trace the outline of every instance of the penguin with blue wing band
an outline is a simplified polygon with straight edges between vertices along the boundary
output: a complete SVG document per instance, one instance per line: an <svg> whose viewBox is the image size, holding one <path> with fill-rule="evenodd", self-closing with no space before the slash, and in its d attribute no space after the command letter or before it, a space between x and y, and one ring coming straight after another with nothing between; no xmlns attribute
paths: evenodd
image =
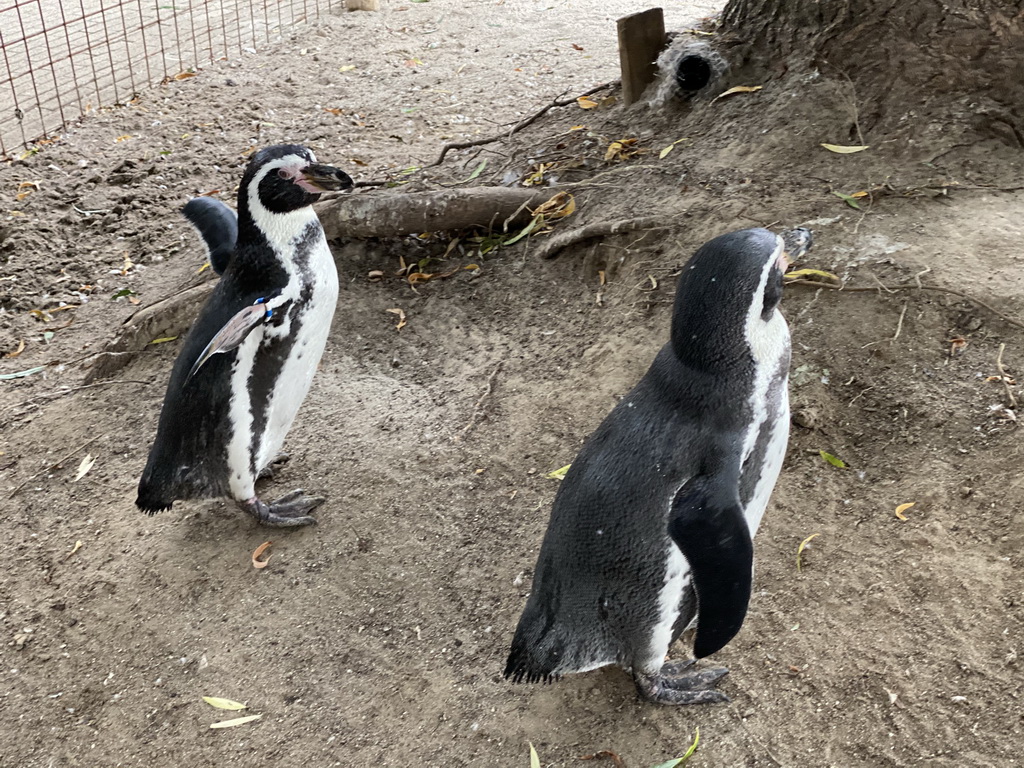
<svg viewBox="0 0 1024 768"><path fill-rule="evenodd" d="M694 656L699 659L719 651L737 634L744 620L752 588L753 540L783 463L789 433L788 378L790 343L788 326L778 309L788 257L799 257L811 244L810 232L799 228L778 236L762 228L724 234L703 245L681 270L672 318L671 338L636 387L626 395L588 439L559 487L535 571L532 590L515 633L504 676L515 681L545 681L614 664L629 670L642 697L663 704L699 704L729 700L712 685L728 672L725 668L696 669L694 660L665 663L669 647L687 628L696 625Z"/></svg>
<svg viewBox="0 0 1024 768"><path fill-rule="evenodd" d="M326 238L312 206L322 191L351 190L354 182L341 170L317 163L313 153L303 146L286 144L265 148L251 157L239 188L237 220L223 203L193 205L186 217L195 224L211 253L211 263L223 274L195 322L172 369L155 440L139 485L137 507L150 514L170 507L175 500L229 496L263 525L293 527L317 522L309 513L324 500L296 490L269 504L256 496L255 480L270 470L310 386L327 340L339 292L337 271ZM226 258L212 256L230 241L232 250Z"/></svg>

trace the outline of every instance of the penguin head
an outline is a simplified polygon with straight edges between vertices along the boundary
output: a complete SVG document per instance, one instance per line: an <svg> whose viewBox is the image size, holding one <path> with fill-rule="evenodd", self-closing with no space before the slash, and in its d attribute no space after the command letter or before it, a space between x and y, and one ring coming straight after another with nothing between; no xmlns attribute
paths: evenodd
<svg viewBox="0 0 1024 768"><path fill-rule="evenodd" d="M239 189L239 210L247 209L255 218L260 219L261 208L270 214L287 213L310 205L318 200L321 192L350 190L353 186L353 181L344 171L330 166L318 164L312 151L301 145L281 144L265 148L255 153L249 161Z"/></svg>
<svg viewBox="0 0 1024 768"><path fill-rule="evenodd" d="M684 266L679 279L672 323L672 346L678 358L689 366L705 370L722 370L750 364L788 349L788 330L778 310L782 296L783 274L788 266L787 241L797 256L810 246L810 231L794 230L787 234L787 240L765 229L757 228L732 232L715 238L702 246Z"/></svg>

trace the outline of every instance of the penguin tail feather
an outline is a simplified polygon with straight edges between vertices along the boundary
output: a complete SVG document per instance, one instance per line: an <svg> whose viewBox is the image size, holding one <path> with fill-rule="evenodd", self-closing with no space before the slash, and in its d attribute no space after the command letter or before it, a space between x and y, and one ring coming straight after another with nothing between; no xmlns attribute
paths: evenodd
<svg viewBox="0 0 1024 768"><path fill-rule="evenodd" d="M515 683L552 683L558 681L561 675L553 671L544 664L538 662L533 653L523 645L514 643L509 656L504 672L504 677Z"/></svg>
<svg viewBox="0 0 1024 768"><path fill-rule="evenodd" d="M524 666L513 667L511 660L504 671L504 677L514 683L541 683L548 684L556 682L560 679L560 675L556 673L540 672L529 669Z"/></svg>

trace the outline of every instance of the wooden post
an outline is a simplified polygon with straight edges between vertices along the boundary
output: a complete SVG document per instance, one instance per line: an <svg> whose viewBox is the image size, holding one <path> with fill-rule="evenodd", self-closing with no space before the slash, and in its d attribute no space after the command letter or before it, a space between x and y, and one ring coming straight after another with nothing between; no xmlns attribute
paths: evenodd
<svg viewBox="0 0 1024 768"><path fill-rule="evenodd" d="M656 59L666 45L666 39L663 12L662 8L653 8L648 10L621 18L617 21L623 100L627 106L638 100L648 85L656 78Z"/></svg>

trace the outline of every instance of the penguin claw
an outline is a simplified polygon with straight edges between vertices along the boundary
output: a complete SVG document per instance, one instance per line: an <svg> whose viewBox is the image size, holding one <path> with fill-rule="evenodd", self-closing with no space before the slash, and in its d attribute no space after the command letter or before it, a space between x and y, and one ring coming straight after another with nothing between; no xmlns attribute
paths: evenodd
<svg viewBox="0 0 1024 768"><path fill-rule="evenodd" d="M725 668L712 668L707 670L683 672L694 665L695 660L684 662L670 662L664 665L657 674L637 673L634 677L638 692L645 698L653 702L670 705L684 705L729 702L728 696L722 692L710 687L727 674L729 670Z"/></svg>
<svg viewBox="0 0 1024 768"><path fill-rule="evenodd" d="M262 524L269 527L296 527L315 524L319 521L307 514L325 501L324 497L305 496L303 489L296 489L281 497L268 505L257 497L240 504L243 510L254 517Z"/></svg>
<svg viewBox="0 0 1024 768"><path fill-rule="evenodd" d="M267 466L260 470L257 476L256 480L270 479L274 478L280 466L286 464L290 459L290 455L286 453L278 453Z"/></svg>

